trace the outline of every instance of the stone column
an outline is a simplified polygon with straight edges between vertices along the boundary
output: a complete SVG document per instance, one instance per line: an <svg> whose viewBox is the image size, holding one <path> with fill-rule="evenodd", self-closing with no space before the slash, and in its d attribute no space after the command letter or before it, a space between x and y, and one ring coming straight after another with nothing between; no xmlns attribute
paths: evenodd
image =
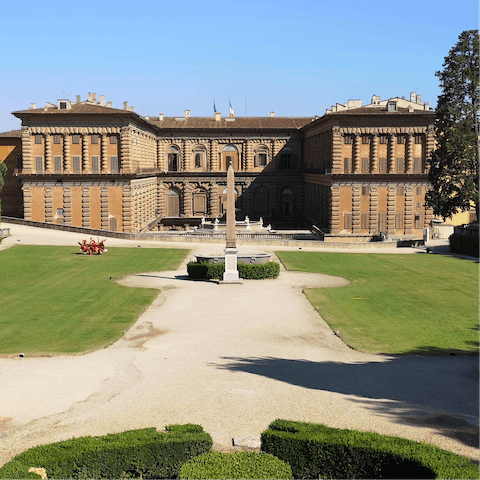
<svg viewBox="0 0 480 480"><path fill-rule="evenodd" d="M45 186L44 200L45 204L45 221L48 223L53 223L54 219L53 208L53 190L52 186Z"/></svg>
<svg viewBox="0 0 480 480"><path fill-rule="evenodd" d="M70 147L69 134L64 132L63 137L63 145L64 167L64 173L67 174L71 174L72 172L71 168Z"/></svg>
<svg viewBox="0 0 480 480"><path fill-rule="evenodd" d="M378 186L370 186L370 206L369 204L370 212L370 232L374 232L378 230Z"/></svg>
<svg viewBox="0 0 480 480"><path fill-rule="evenodd" d="M216 140L210 140L210 170L213 171L219 171L218 156L218 141Z"/></svg>
<svg viewBox="0 0 480 480"><path fill-rule="evenodd" d="M353 233L359 233L361 224L360 221L360 210L361 186L357 185L352 187L352 227Z"/></svg>
<svg viewBox="0 0 480 480"><path fill-rule="evenodd" d="M108 138L106 133L102 133L101 136L101 173L104 174L108 173L108 149L107 142Z"/></svg>
<svg viewBox="0 0 480 480"><path fill-rule="evenodd" d="M83 173L88 174L92 173L91 172L90 162L89 155L89 137L88 133L84 133L81 135L82 149L82 161Z"/></svg>
<svg viewBox="0 0 480 480"><path fill-rule="evenodd" d="M53 173L52 156L52 139L51 135L47 133L46 135L45 133L45 173L49 174Z"/></svg>
<svg viewBox="0 0 480 480"><path fill-rule="evenodd" d="M24 216L25 220L30 220L32 219L31 214L31 194L30 185L24 183L22 186L23 194Z"/></svg>
<svg viewBox="0 0 480 480"><path fill-rule="evenodd" d="M72 214L71 191L71 186L69 185L64 185L63 203L64 215L64 224L67 225L71 225L72 223Z"/></svg>
<svg viewBox="0 0 480 480"><path fill-rule="evenodd" d="M109 230L109 194L107 186L101 186L101 200L100 198L101 206L101 226L102 230Z"/></svg>
<svg viewBox="0 0 480 480"><path fill-rule="evenodd" d="M245 158L246 164L246 171L250 172L251 171L253 170L254 166L254 159L253 144L251 140L247 140L245 149L246 151L245 155L246 159Z"/></svg>
<svg viewBox="0 0 480 480"><path fill-rule="evenodd" d="M183 157L184 161L182 162L183 164L183 170L186 171L191 171L192 169L191 161L192 153L191 149L192 151L191 141L189 140L183 140Z"/></svg>
<svg viewBox="0 0 480 480"><path fill-rule="evenodd" d="M409 133L407 137L407 147L406 164L407 162L406 168L407 174L413 174L413 162L414 164L413 155L413 143L414 139L412 133Z"/></svg>
<svg viewBox="0 0 480 480"><path fill-rule="evenodd" d="M90 187L88 186L83 186L82 189L82 227L90 228Z"/></svg>
<svg viewBox="0 0 480 480"><path fill-rule="evenodd" d="M395 224L396 202L396 191L397 187L394 185L390 185L387 189L387 234L394 234L395 230Z"/></svg>
<svg viewBox="0 0 480 480"><path fill-rule="evenodd" d="M413 187L409 186L405 186L405 234L413 234L413 228L414 202Z"/></svg>
<svg viewBox="0 0 480 480"><path fill-rule="evenodd" d="M185 216L189 217L193 216L193 211L192 204L193 200L192 195L192 191L194 188L193 184L188 183L184 185L184 212Z"/></svg>
<svg viewBox="0 0 480 480"><path fill-rule="evenodd" d="M371 152L372 168L372 172L373 174L377 174L379 173L378 164L378 133L377 135L376 133L372 135L371 142Z"/></svg>
<svg viewBox="0 0 480 480"><path fill-rule="evenodd" d="M124 185L122 195L122 218L123 230L124 232L133 233L132 224L132 214L131 210L132 206L132 198L131 194L132 190L130 185Z"/></svg>
<svg viewBox="0 0 480 480"><path fill-rule="evenodd" d="M340 189L338 185L334 186L332 184L331 193L332 197L331 198L331 233L339 233L340 229Z"/></svg>
<svg viewBox="0 0 480 480"><path fill-rule="evenodd" d="M30 129L22 126L22 152L23 166L22 173L29 174L33 173L34 166L33 147L33 137Z"/></svg>
<svg viewBox="0 0 480 480"><path fill-rule="evenodd" d="M343 172L342 157L341 153L342 147L342 141L343 137L341 133L339 128L334 127L332 130L333 135L332 142L332 174L340 174Z"/></svg>
<svg viewBox="0 0 480 480"><path fill-rule="evenodd" d="M396 150L395 139L396 139L395 135L391 134L390 136L389 134L388 153L388 173L392 174L396 173L396 159L395 154Z"/></svg>
<svg viewBox="0 0 480 480"><path fill-rule="evenodd" d="M166 169L164 165L164 144L163 140L157 139L156 144L156 168L161 171Z"/></svg>
<svg viewBox="0 0 480 480"><path fill-rule="evenodd" d="M356 174L361 174L361 166L360 149L361 135L357 134L355 136L353 150L353 172Z"/></svg>
<svg viewBox="0 0 480 480"><path fill-rule="evenodd" d="M132 130L131 127L123 127L120 132L120 152L119 152L121 159L121 168L120 173L133 173L132 155L131 140L132 142L131 135Z"/></svg>
<svg viewBox="0 0 480 480"><path fill-rule="evenodd" d="M215 217L219 216L220 211L219 213L218 185L215 183L211 183L209 192L210 194L210 211L209 213L211 217Z"/></svg>

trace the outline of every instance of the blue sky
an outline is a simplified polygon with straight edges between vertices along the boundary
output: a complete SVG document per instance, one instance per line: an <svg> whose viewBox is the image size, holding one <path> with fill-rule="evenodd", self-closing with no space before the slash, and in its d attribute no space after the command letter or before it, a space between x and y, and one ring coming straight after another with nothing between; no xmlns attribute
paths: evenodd
<svg viewBox="0 0 480 480"><path fill-rule="evenodd" d="M0 82L0 132L20 128L20 122L11 115L11 111L27 109L33 101L40 107L61 98L74 99L78 93L85 99L88 92L103 94L119 109L126 100L142 115L181 115L189 108L192 116L211 116L214 97L217 109L227 116L229 98L237 116L245 116L245 98L248 116L268 116L271 110L278 116L321 115L334 103L357 98L368 104L373 94L383 97L406 96L414 90L434 107L440 92L435 74L462 31L478 28L478 0L404 0L400 2L368 0L361 1L290 0L190 1L96 2L89 0L78 2L25 0L20 3L7 2L3 7L0 52L3 67Z"/></svg>

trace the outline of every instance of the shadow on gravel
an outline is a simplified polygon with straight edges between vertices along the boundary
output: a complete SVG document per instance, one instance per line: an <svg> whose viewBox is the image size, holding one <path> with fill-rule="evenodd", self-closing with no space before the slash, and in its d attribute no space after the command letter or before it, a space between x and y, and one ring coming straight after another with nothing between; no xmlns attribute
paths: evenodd
<svg viewBox="0 0 480 480"><path fill-rule="evenodd" d="M468 422L468 437L478 425L479 405L479 392L478 359L469 357L406 357L390 357L384 361L360 363L323 362L269 357L253 358L239 358L223 357L226 363L213 365L217 368L248 373L262 376L301 387L363 397L352 401L367 403L367 407L376 410L381 414L396 416L399 423L410 422L416 425L423 421L433 422L430 427L439 428L441 434L451 436L446 425L435 425L435 417L446 417L458 420L464 430Z"/></svg>

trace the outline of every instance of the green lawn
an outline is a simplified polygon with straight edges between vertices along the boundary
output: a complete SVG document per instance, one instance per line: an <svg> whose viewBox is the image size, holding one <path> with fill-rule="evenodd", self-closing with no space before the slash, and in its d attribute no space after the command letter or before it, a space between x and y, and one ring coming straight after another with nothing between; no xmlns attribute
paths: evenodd
<svg viewBox="0 0 480 480"><path fill-rule="evenodd" d="M130 273L176 269L186 255L187 250L165 249L110 248L107 253L99 256L81 255L76 247L28 246L16 246L0 252L0 286L1 296L0 319L0 354L23 353L30 354L65 353L83 352L107 346L117 339L133 324L145 307L151 303L158 293L157 289L130 288L116 284L115 279Z"/></svg>
<svg viewBox="0 0 480 480"><path fill-rule="evenodd" d="M328 253L292 252L277 252L278 256L287 269L334 275L349 279L352 283L346 287L306 290L307 297L323 318L342 338L350 346L358 350L375 353L400 354L478 354L479 288L479 268L476 262L437 255L414 254L398 255Z"/></svg>

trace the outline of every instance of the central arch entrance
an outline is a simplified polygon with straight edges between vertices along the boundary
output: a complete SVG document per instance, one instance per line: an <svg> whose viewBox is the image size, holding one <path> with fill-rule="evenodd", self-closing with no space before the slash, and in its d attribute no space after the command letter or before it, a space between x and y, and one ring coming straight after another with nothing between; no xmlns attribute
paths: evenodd
<svg viewBox="0 0 480 480"><path fill-rule="evenodd" d="M226 145L221 153L220 170L227 171L229 164L233 163L234 172L239 170L239 153L237 147L234 145L230 144Z"/></svg>

